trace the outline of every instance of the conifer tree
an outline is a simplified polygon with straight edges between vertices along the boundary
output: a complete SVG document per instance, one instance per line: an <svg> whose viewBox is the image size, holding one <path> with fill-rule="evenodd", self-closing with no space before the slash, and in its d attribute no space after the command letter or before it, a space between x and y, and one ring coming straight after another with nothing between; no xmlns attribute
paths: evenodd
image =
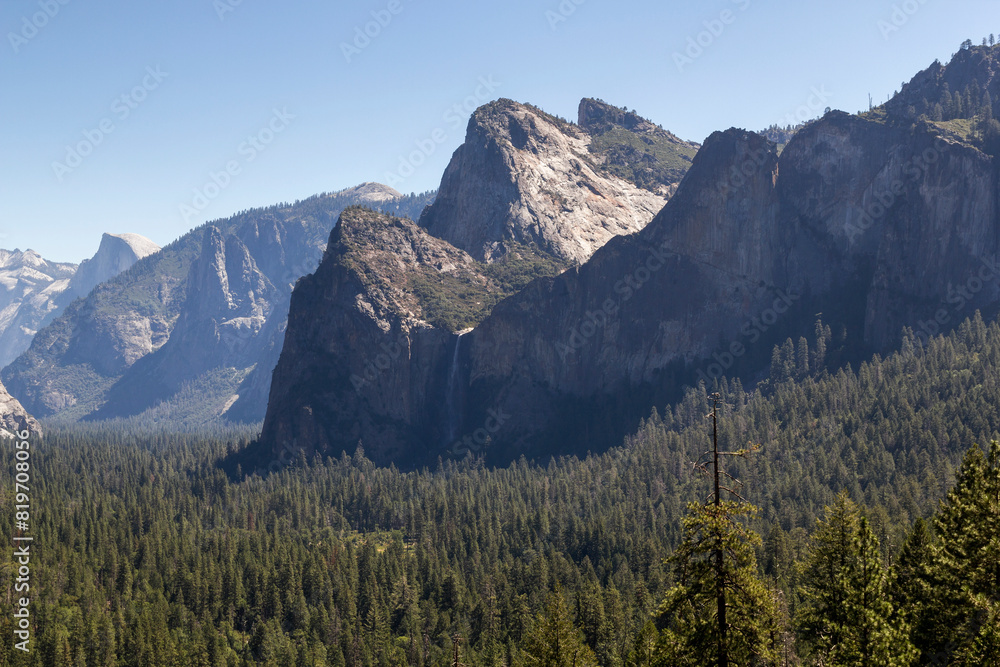
<svg viewBox="0 0 1000 667"><path fill-rule="evenodd" d="M957 664L1000 664L1000 539L1000 443L993 441L987 454L975 444L967 454L957 475L956 483L935 515L934 523L940 542L936 555L935 572L935 613L948 630L948 642L938 651L954 655Z"/></svg>
<svg viewBox="0 0 1000 667"><path fill-rule="evenodd" d="M583 633L573 622L570 617L569 610L561 591L558 589L551 593L544 613L539 615L529 633L526 643L526 664L535 667L597 667L598 663L595 654L585 643Z"/></svg>
<svg viewBox="0 0 1000 667"><path fill-rule="evenodd" d="M760 544L760 537L741 524L756 513L756 508L746 503L725 500L718 506L693 503L688 506L688 515L683 519L684 533L682 542L671 558L675 566L676 585L668 591L658 611L661 623L665 625L658 646L659 659L665 664L682 666L773 664L776 659L773 639L778 633L778 610L773 594L759 577L754 548ZM717 601L718 576L713 556L720 548L724 553L722 582L726 592L725 611L726 663L720 663L720 626Z"/></svg>
<svg viewBox="0 0 1000 667"><path fill-rule="evenodd" d="M858 507L843 491L832 507L827 507L826 518L819 521L811 551L802 574L803 586L800 592L802 603L798 622L800 638L808 652L821 663L846 667L902 667L911 663L917 654L909 641L909 630L903 619L893 618L885 571L882 565L878 541Z"/></svg>
<svg viewBox="0 0 1000 667"><path fill-rule="evenodd" d="M947 631L935 609L934 578L933 568L935 555L932 537L923 518L917 520L901 549L893 568L890 590L895 615L903 618L909 625L913 644L921 653L921 664L926 663L929 658L928 650L935 642L935 638L946 636Z"/></svg>
<svg viewBox="0 0 1000 667"><path fill-rule="evenodd" d="M683 520L683 538L670 560L674 564L676 585L668 591L657 613L663 628L657 647L658 664L682 666L773 664L776 659L775 640L778 633L778 612L775 597L759 577L754 548L761 543L760 536L744 527L745 522L758 510L720 482L720 475L728 475L720 470L719 459L721 455L744 456L750 451L720 452L718 448L717 423L718 394L713 394L713 426L712 475L715 487L710 503L689 503L687 516ZM737 497L739 501L721 500L723 490Z"/></svg>

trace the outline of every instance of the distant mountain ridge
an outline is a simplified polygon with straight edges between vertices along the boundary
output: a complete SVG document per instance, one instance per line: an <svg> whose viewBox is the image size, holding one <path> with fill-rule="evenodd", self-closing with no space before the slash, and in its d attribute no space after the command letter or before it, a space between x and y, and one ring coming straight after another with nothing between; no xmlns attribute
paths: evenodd
<svg viewBox="0 0 1000 667"><path fill-rule="evenodd" d="M5 366L26 350L37 330L47 325L74 299L86 295L98 284L115 276L132 266L136 261L159 250L159 246L139 234L109 234L105 233L96 254L79 265L46 261L35 251L0 250L0 366Z"/></svg>
<svg viewBox="0 0 1000 667"><path fill-rule="evenodd" d="M299 202L252 210L198 227L70 305L62 315L38 332L30 348L0 373L9 389L35 416L60 421L131 419L150 424L168 424L178 428L195 428L222 420L253 422L263 417L272 369L281 347L290 293L296 280L314 270L333 226L344 207L361 203L403 215L417 216L433 198L432 194L405 196L381 184L368 183L346 190L316 196ZM97 262L94 272L114 263Z"/></svg>

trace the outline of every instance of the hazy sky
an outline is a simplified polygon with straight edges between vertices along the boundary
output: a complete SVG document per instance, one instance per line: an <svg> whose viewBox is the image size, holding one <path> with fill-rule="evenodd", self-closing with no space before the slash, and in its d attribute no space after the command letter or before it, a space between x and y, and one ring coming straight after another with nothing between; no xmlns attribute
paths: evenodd
<svg viewBox="0 0 1000 667"><path fill-rule="evenodd" d="M436 188L452 151L462 142L469 113L479 104L502 96L529 103L574 121L581 97L594 97L635 110L684 138L700 142L713 131L734 126L757 129L834 107L854 112L867 107L869 92L878 103L937 58L946 61L966 37L978 42L992 30L1000 35L1000 13L995 0L843 0L833 3L739 0L690 1L516 0L491 3L419 0L314 1L220 0L4 0L0 7L4 44L0 45L0 248L33 248L49 259L77 262L95 253L102 232L141 232L162 246L203 221L225 217L242 209L298 199L368 181L389 182L404 193Z"/></svg>

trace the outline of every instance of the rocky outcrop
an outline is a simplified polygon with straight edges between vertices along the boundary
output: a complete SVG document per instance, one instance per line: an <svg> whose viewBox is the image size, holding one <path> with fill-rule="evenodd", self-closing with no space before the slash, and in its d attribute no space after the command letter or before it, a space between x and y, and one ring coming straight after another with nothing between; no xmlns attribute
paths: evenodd
<svg viewBox="0 0 1000 667"><path fill-rule="evenodd" d="M91 259L85 260L79 265L46 261L34 251L0 250L0 367L5 366L26 350L37 331L50 323L76 298L84 296L98 284L115 276L132 266L135 262L159 249L153 242L137 234L104 234L98 251Z"/></svg>
<svg viewBox="0 0 1000 667"><path fill-rule="evenodd" d="M985 95L989 94L991 107L996 108L996 102L1000 97L1000 44L993 46L983 46L967 44L960 49L945 66L937 61L904 84L899 91L884 106L884 110L890 117L904 121L912 121L922 116L933 121L938 121L961 118L983 117L984 110L980 108L986 102ZM953 103L954 96L962 96L958 105ZM996 116L992 108L989 115Z"/></svg>
<svg viewBox="0 0 1000 667"><path fill-rule="evenodd" d="M160 247L146 237L133 233L115 234L104 233L98 251L93 257L82 262L70 281L65 297L68 301L85 296L97 285L111 279L129 268L142 258L159 251Z"/></svg>
<svg viewBox="0 0 1000 667"><path fill-rule="evenodd" d="M454 406L454 396L448 397L453 351L460 335L430 322L442 296L475 308L478 296L503 289L487 275L487 267L463 251L433 237L410 220L389 216L365 209L347 209L334 229L323 260L315 273L300 280L293 294L284 346L275 372L262 437L285 447L304 449L308 454L354 448L359 441L375 444L378 456L385 460L413 459L415 450L427 450L427 444L447 437L450 404ZM465 288L456 294L458 284Z"/></svg>
<svg viewBox="0 0 1000 667"><path fill-rule="evenodd" d="M26 431L33 435L42 435L42 431L38 422L24 410L23 406L13 397L9 394L4 386L0 383L0 438L14 438Z"/></svg>
<svg viewBox="0 0 1000 667"><path fill-rule="evenodd" d="M779 156L776 146L757 134L734 129L713 134L699 152L678 191L653 221L636 233L612 238L584 263L557 276L539 279L499 304L471 332L461 337L422 337L419 355L403 352L367 392L393 398L392 405L372 399L345 403L325 391L320 380L270 410L259 449L273 456L291 445L339 453L348 424L379 424L379 429L352 431L378 461L427 462L437 456L474 451L499 464L523 454L533 457L596 450L619 442L651 408L675 398L683 385L730 375L752 381L767 369L773 343L810 333L818 313L841 334L838 344L857 358L893 348L905 326L924 336L950 328L978 308L993 316L1000 301L997 176L993 160L972 145L944 138L932 124L896 125L834 112L800 130ZM392 325L371 328L363 345L353 330L318 316L335 304L368 303L367 283L340 281L336 290L302 293L297 317L290 321L282 363L298 369L321 363L328 349L288 343L300 337L299 327L328 328L326 340L350 340L357 354L375 354L399 335ZM449 233L474 248L479 219L459 201L453 208L469 211L466 228ZM473 193L510 187L505 171L492 186L485 177ZM501 196L490 225L506 219L506 200ZM399 407L415 400L422 407L399 420ZM272 396L287 396L286 376L272 388ZM450 410L426 408L430 394ZM304 410L325 420L303 419ZM446 371L415 372L434 365Z"/></svg>
<svg viewBox="0 0 1000 667"><path fill-rule="evenodd" d="M443 239L480 260L490 262L507 254L513 246L534 247L569 265L582 263L613 236L634 232L645 226L664 205L665 198L601 170L589 150L591 137L579 127L545 114L537 108L503 99L479 108L470 119L464 144L455 153L444 174L435 204L420 217L420 224L433 235Z"/></svg>
<svg viewBox="0 0 1000 667"><path fill-rule="evenodd" d="M604 172L627 180L640 187L667 197L671 196L688 170L699 147L696 143L685 141L632 111L610 105L600 100L585 98L580 103L578 110L578 124L590 137L589 150L594 160Z"/></svg>
<svg viewBox="0 0 1000 667"><path fill-rule="evenodd" d="M321 195L299 202L250 211L194 230L71 304L61 316L39 331L30 348L1 373L6 386L35 414L65 421L128 418L161 426L196 427L228 420L251 422L262 420L270 379L287 316L289 299L295 280L315 269L337 217L345 207L361 202L416 216L433 197L429 195L405 197L385 186L367 184L345 191ZM141 248L126 236L107 237L92 268L96 271Z"/></svg>

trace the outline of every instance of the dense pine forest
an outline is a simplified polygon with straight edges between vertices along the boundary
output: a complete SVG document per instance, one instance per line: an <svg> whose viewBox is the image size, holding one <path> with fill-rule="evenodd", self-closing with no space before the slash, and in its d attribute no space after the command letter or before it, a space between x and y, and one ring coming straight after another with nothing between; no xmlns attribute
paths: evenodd
<svg viewBox="0 0 1000 667"><path fill-rule="evenodd" d="M826 359L830 331L818 322L815 336L775 348L770 377L749 393L736 381L691 389L679 404L654 411L635 434L603 454L486 468L477 458L441 459L436 469L409 472L373 466L360 447L336 459L304 460L264 478L225 473L217 463L249 443L253 432L171 435L87 426L49 432L32 446L31 652L16 650L12 612L0 615L0 665L608 665L720 665L720 649L731 665L1000 665L1000 445L989 443L1000 437L1000 326L975 316L950 335L922 343L909 333L899 354L830 372ZM696 463L711 448L712 393L717 392L719 446L742 455L726 457L721 503ZM0 520L9 530L15 523L14 446L10 443L0 479ZM14 609L18 563L8 547L0 565L7 610ZM726 593L726 634L719 638L719 592Z"/></svg>

